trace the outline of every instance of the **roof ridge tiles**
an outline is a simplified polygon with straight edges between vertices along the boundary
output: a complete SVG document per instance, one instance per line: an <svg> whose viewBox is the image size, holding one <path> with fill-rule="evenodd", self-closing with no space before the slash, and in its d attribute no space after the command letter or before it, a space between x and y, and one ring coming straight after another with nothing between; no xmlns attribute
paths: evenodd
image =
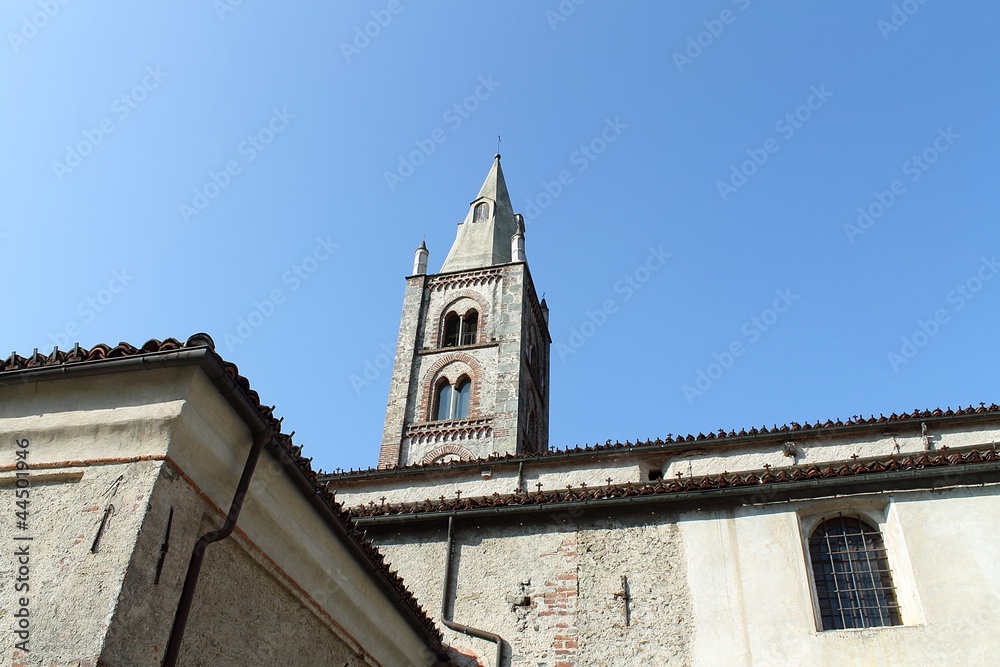
<svg viewBox="0 0 1000 667"><path fill-rule="evenodd" d="M1000 453L994 444L988 446L974 446L957 451L951 450L925 451L899 458L895 455L808 465L793 465L780 468L766 467L762 469L731 473L727 471L705 475L644 483L630 482L615 485L544 490L476 497L440 498L437 503L430 500L361 505L349 509L352 516L360 518L474 509L514 505L535 505L561 502L586 501L649 495L667 495L687 491L708 491L726 488L781 484L814 479L860 476L868 474L1000 462Z"/></svg>

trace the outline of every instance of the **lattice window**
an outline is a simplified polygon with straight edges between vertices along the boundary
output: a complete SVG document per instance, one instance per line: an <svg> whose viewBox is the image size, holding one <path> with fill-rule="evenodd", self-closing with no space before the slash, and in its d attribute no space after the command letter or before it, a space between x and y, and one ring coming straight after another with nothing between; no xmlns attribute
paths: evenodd
<svg viewBox="0 0 1000 667"><path fill-rule="evenodd" d="M857 517L838 515L819 524L809 538L809 550L823 630L863 628L900 625L901 620L883 540L880 531Z"/></svg>

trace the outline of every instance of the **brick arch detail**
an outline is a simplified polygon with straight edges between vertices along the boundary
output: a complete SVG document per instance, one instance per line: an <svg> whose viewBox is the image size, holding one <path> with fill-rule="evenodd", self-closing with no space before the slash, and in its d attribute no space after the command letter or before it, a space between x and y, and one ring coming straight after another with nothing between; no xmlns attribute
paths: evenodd
<svg viewBox="0 0 1000 667"><path fill-rule="evenodd" d="M438 447L430 452L423 458L422 463L426 464L433 463L436 458L448 454L453 454L457 455L464 461L474 460L476 457L467 449L459 445L451 444L447 444Z"/></svg>
<svg viewBox="0 0 1000 667"><path fill-rule="evenodd" d="M472 383L472 394L470 398L469 418L477 418L480 413L480 399L484 373L479 361L470 355L459 352L455 352L443 356L432 364L425 373L422 385L422 397L420 405L420 413L427 422L431 421L433 409L434 397L441 371L451 364L462 363L468 367L468 371L464 370L448 380L453 382L463 375L467 375Z"/></svg>
<svg viewBox="0 0 1000 667"><path fill-rule="evenodd" d="M478 304L478 312L479 318L477 337L479 332L486 333L489 317L489 305L485 297L479 292L467 289L463 289L448 295L451 297L440 310L434 320L434 329L431 340L433 340L436 347L442 347L444 343L443 339L444 325L445 318L455 304L464 299L470 299ZM468 309L458 314L464 315Z"/></svg>

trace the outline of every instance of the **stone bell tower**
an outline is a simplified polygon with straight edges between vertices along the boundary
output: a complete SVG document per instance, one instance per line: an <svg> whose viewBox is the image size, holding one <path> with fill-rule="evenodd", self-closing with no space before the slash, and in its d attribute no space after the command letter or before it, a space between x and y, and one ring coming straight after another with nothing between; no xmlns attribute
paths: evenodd
<svg viewBox="0 0 1000 667"><path fill-rule="evenodd" d="M416 250L413 271L407 282L378 467L385 468L432 462L484 458L492 455L546 451L548 440L549 355L548 310L544 300L539 302L525 259L523 218L513 210L497 154L483 185L458 227L456 238L439 274L427 274L428 251L424 243Z"/></svg>

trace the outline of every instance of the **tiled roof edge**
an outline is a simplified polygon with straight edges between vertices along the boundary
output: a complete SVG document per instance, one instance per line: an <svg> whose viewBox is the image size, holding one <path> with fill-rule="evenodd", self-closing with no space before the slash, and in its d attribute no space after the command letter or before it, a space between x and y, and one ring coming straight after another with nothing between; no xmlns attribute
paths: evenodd
<svg viewBox="0 0 1000 667"><path fill-rule="evenodd" d="M542 490L508 494L495 493L491 496L444 498L412 502L359 505L348 510L354 518L383 517L557 503L594 501L641 496L666 495L689 492L712 491L728 488L752 487L835 478L845 478L875 474L1000 462L1000 452L994 447L988 448L974 447L950 452L947 446L936 452L928 451L902 457L893 455L825 464L814 464L773 469L769 465L760 470L686 477L646 483L631 483L591 487L585 484L556 490Z"/></svg>
<svg viewBox="0 0 1000 667"><path fill-rule="evenodd" d="M0 363L0 379L5 374L115 359L156 355L188 349L207 348L219 361L249 402L276 436L277 442L311 483L317 494L331 510L336 519L343 524L347 536L357 544L396 593L400 601L419 619L424 630L440 644L444 636L423 609L395 571L391 570L382 553L353 524L351 516L335 499L335 494L327 489L327 485L318 480L318 473L312 469L311 458L302 457L302 447L294 444L291 436L282 432L280 420L274 417L273 408L263 405L257 392L250 388L250 382L240 374L236 365L225 360L214 351L214 341L206 334L194 334L184 344L172 337L163 340L151 339L138 348L124 341L113 347L106 344L99 344L89 349L76 345L68 352L56 348L48 355L41 355L37 348L26 358L14 352Z"/></svg>

